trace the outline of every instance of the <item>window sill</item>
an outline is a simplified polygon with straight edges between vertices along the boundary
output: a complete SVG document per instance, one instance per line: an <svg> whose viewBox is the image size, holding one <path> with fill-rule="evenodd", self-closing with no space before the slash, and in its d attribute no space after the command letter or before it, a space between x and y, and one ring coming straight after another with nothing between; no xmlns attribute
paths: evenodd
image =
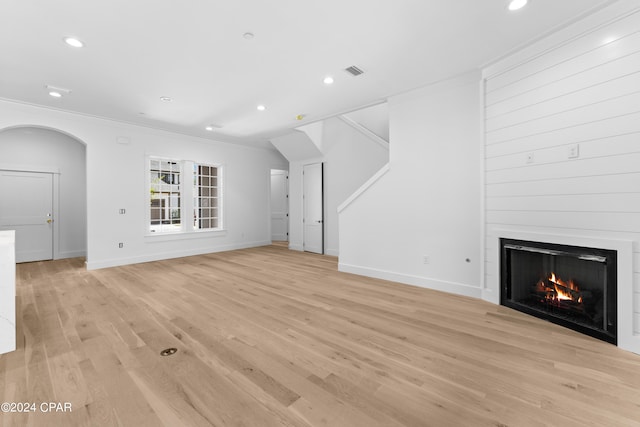
<svg viewBox="0 0 640 427"><path fill-rule="evenodd" d="M224 236L228 233L226 229L219 229L217 230L206 230L190 231L176 232L154 233L148 233L144 236L145 242L151 243L169 241L184 240L199 239Z"/></svg>

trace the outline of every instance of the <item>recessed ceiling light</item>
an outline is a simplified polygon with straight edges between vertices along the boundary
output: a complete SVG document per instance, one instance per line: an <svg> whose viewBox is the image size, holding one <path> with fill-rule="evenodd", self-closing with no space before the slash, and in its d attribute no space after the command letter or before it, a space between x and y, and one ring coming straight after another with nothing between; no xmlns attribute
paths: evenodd
<svg viewBox="0 0 640 427"><path fill-rule="evenodd" d="M243 34L243 37L248 40L252 39L254 38L254 34L250 32L247 32Z"/></svg>
<svg viewBox="0 0 640 427"><path fill-rule="evenodd" d="M518 10L524 7L528 2L528 0L511 0L508 7L509 10L512 11Z"/></svg>
<svg viewBox="0 0 640 427"><path fill-rule="evenodd" d="M263 105L258 105L257 108L257 110L261 111L265 111L266 109L267 108Z"/></svg>
<svg viewBox="0 0 640 427"><path fill-rule="evenodd" d="M172 98L166 96L162 96L161 98L160 96L160 100L166 102L171 102L172 100Z"/></svg>
<svg viewBox="0 0 640 427"><path fill-rule="evenodd" d="M333 77L329 76L326 76L323 81L325 85L330 85L334 83L334 81Z"/></svg>
<svg viewBox="0 0 640 427"><path fill-rule="evenodd" d="M72 90L63 88L50 85L46 85L45 87L48 92L49 95L56 98L60 98L71 93L71 91Z"/></svg>
<svg viewBox="0 0 640 427"><path fill-rule="evenodd" d="M84 43L78 39L73 37L66 37L62 40L64 40L64 42L70 46L77 48L81 48L84 47Z"/></svg>

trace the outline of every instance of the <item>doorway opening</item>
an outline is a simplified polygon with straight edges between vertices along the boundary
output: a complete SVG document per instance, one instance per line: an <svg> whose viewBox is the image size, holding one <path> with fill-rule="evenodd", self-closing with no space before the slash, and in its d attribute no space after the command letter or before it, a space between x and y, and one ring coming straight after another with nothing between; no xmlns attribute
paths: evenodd
<svg viewBox="0 0 640 427"><path fill-rule="evenodd" d="M303 166L303 223L304 227L303 244L304 251L316 253L320 254L324 254L324 212L323 163L316 163Z"/></svg>
<svg viewBox="0 0 640 427"><path fill-rule="evenodd" d="M272 243L282 244L289 241L289 175L287 170L279 170L273 169L271 172L270 203L271 207L270 211L271 231L271 239Z"/></svg>
<svg viewBox="0 0 640 427"><path fill-rule="evenodd" d="M30 126L20 126L0 130L0 230L16 230L16 262L25 262L78 257L87 257L86 145L79 140L63 132L53 129Z"/></svg>

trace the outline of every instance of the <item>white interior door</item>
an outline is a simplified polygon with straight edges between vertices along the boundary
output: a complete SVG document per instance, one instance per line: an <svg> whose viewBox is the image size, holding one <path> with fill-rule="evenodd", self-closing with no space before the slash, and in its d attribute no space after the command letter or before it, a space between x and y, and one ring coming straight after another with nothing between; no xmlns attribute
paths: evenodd
<svg viewBox="0 0 640 427"><path fill-rule="evenodd" d="M272 241L288 241L288 211L289 207L288 200L288 172L283 170L272 170L271 173L271 236Z"/></svg>
<svg viewBox="0 0 640 427"><path fill-rule="evenodd" d="M304 236L303 247L305 251L322 254L324 251L323 232L324 228L323 221L323 166L321 162L316 164L306 165L303 168L303 173L304 225Z"/></svg>
<svg viewBox="0 0 640 427"><path fill-rule="evenodd" d="M23 262L53 259L53 176L49 173L43 173L0 171L0 230L15 230L16 250L16 262Z"/></svg>

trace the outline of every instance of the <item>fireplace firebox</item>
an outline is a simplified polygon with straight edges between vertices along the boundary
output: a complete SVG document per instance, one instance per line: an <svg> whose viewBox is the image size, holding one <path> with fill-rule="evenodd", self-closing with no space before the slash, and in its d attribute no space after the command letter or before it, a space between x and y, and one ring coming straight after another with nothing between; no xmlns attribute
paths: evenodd
<svg viewBox="0 0 640 427"><path fill-rule="evenodd" d="M617 254L615 250L611 250L508 239L500 239L501 249L501 304L617 345Z"/></svg>

